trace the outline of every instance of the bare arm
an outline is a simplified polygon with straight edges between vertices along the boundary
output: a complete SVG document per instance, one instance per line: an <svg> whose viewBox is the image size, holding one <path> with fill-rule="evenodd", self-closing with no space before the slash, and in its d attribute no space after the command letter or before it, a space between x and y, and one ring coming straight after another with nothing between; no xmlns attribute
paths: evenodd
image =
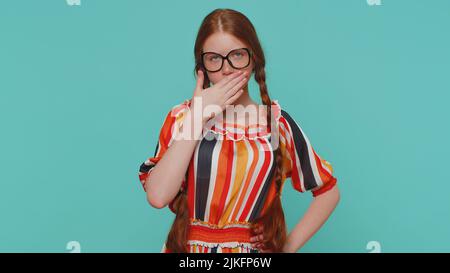
<svg viewBox="0 0 450 273"><path fill-rule="evenodd" d="M333 188L326 192L315 197L302 219L301 219L288 236L283 252L288 252L295 253L316 233L329 217L337 205L340 199L340 195L337 184Z"/></svg>
<svg viewBox="0 0 450 273"><path fill-rule="evenodd" d="M199 70L196 86L190 108L183 120L183 128L181 138L175 138L162 157L154 167L148 176L145 185L148 201L154 208L162 208L169 204L178 193L187 170L194 151L202 134L203 128L207 121L212 117L222 112L226 105L232 104L243 92L242 88L247 82L247 73L232 73L213 86L203 90L204 73ZM195 98L199 99L200 112L196 111L194 106ZM216 106L216 108L204 115L204 109L208 106Z"/></svg>
<svg viewBox="0 0 450 273"><path fill-rule="evenodd" d="M184 137L180 139L174 139L172 144L167 150L163 156L153 169L147 178L146 185L147 200L154 208L162 208L169 204L177 194L180 188L191 159L192 155L201 135L203 126L207 120L200 121L201 117L197 118L192 115L193 111L188 111L184 123L189 122L193 125L196 118L197 120L197 124L201 124L201 126L191 126L193 134L192 137Z"/></svg>

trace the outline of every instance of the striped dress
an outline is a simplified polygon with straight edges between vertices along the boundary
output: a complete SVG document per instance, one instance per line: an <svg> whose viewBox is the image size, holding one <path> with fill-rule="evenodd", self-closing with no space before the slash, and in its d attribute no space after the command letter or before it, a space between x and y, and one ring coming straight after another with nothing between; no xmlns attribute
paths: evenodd
<svg viewBox="0 0 450 273"><path fill-rule="evenodd" d="M211 126L207 127L198 143L190 161L186 175L181 184L181 190L187 186L188 207L190 222L188 229L188 251L193 252L258 252L258 249L252 247L250 241L251 234L250 224L261 215L263 215L276 195L274 179L275 163L274 150L279 146L282 156L282 186L286 178L291 178L293 188L299 192L311 191L313 196L317 196L331 189L336 183L331 164L316 153L307 137L296 121L274 100L271 107L274 123L272 129L266 127L266 117L261 123L245 126L237 121L231 122L219 115L212 119ZM186 100L172 108L167 115L161 128L154 155L141 164L139 170L139 179L145 191L145 180L179 133L183 120L190 105L190 100ZM164 243L161 252L169 252ZM172 201L169 205L170 210L175 213Z"/></svg>

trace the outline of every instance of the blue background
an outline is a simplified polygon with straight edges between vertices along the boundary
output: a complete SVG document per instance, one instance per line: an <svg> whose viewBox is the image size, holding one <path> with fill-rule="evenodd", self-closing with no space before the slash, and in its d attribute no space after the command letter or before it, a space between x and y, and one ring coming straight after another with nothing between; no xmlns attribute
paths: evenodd
<svg viewBox="0 0 450 273"><path fill-rule="evenodd" d="M342 195L341 202L327 222L299 252L370 252L365 246L371 241L378 241L382 252L450 252L450 185L448 162L450 131L448 123L450 44L450 2L443 0L428 1L383 0L379 6L371 6L364 0L332 1L168 1L82 0L80 6L69 6L64 0L42 1L3 1L0 11L0 112L1 129L0 156L0 252L70 252L65 246L71 241L79 242L82 252L160 252L174 216L167 207L159 210L149 206L137 175L139 164L153 154L162 121L172 106L191 97L195 85L193 47L196 34L202 19L215 8L231 8L243 12L255 25L266 56L268 93L299 122L319 154L332 163ZM312 199L311 193L297 193L287 182L282 199L289 230L299 221ZM259 102L259 92L253 79L249 91Z"/></svg>

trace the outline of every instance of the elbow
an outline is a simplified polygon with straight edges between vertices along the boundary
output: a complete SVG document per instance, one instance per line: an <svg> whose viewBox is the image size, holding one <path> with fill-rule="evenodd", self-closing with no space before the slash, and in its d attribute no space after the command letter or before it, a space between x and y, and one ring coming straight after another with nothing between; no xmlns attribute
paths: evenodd
<svg viewBox="0 0 450 273"><path fill-rule="evenodd" d="M163 201L158 198L154 196L150 193L147 193L147 200L149 204L153 207L157 209L161 209L165 207L166 206Z"/></svg>
<svg viewBox="0 0 450 273"><path fill-rule="evenodd" d="M329 200L329 202L335 203L336 206L340 201L341 197L341 196L340 192L338 188L338 185L334 185L332 188L327 190L327 191L320 194L315 197L317 199L325 199Z"/></svg>
<svg viewBox="0 0 450 273"><path fill-rule="evenodd" d="M146 193L147 200L149 204L153 207L157 209L161 209L165 207L166 205L165 203L152 187L150 185L152 184L147 181L145 189Z"/></svg>
<svg viewBox="0 0 450 273"><path fill-rule="evenodd" d="M339 190L336 184L331 191L332 191L332 198L335 204L335 206L337 206L341 199L341 195Z"/></svg>

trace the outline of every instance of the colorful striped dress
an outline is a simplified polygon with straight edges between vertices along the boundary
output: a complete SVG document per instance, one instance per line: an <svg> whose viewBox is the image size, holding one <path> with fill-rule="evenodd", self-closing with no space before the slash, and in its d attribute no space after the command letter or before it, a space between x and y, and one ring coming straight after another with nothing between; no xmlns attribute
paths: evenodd
<svg viewBox="0 0 450 273"><path fill-rule="evenodd" d="M271 129L266 126L266 117L263 122L245 126L237 121L230 123L220 115L216 116L199 141L193 154L185 178L180 185L182 190L187 186L188 207L190 222L188 229L188 248L190 252L258 252L258 249L252 247L250 241L251 234L250 224L261 215L263 215L275 197L274 171L276 166L274 150L279 145L282 156L282 186L286 178L291 178L293 188L299 192L311 191L315 197L331 189L336 183L331 164L316 153L307 137L296 121L274 100L271 108L275 123L272 127L277 130L279 134L271 134ZM174 106L167 115L161 128L154 155L143 162L139 169L139 179L144 189L146 179L180 131L183 119L190 105L190 99ZM169 252L164 243L161 252ZM175 213L172 201L169 205L170 210Z"/></svg>

